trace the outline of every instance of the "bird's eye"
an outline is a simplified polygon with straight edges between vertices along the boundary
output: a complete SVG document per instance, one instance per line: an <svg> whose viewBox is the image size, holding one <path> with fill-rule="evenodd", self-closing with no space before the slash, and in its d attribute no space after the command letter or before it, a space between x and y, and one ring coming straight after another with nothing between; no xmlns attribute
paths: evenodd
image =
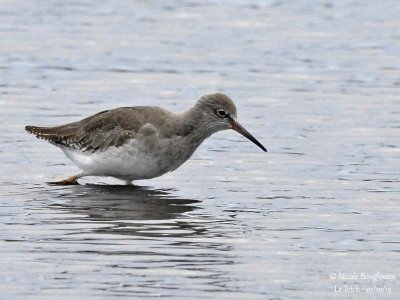
<svg viewBox="0 0 400 300"><path fill-rule="evenodd" d="M227 117L227 114L223 109L219 109L216 111L219 116L225 118L223 117Z"/></svg>

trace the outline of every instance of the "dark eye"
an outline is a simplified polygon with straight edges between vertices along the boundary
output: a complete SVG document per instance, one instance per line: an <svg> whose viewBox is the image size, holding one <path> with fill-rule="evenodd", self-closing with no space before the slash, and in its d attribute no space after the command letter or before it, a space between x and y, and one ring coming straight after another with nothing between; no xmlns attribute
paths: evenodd
<svg viewBox="0 0 400 300"><path fill-rule="evenodd" d="M219 109L216 111L219 116L225 118L223 117L227 117L227 114L223 109Z"/></svg>

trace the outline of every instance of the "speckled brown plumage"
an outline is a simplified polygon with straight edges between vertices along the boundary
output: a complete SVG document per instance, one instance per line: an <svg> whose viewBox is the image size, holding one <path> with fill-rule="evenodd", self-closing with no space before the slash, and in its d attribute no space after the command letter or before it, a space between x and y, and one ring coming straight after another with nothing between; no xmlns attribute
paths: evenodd
<svg viewBox="0 0 400 300"><path fill-rule="evenodd" d="M112 146L119 147L134 137L140 128L147 123L157 126L163 134L167 133L165 129L166 118L170 117L171 113L163 109L155 107L142 107L123 107L101 112L77 122L54 127L46 127L26 126L26 130L40 138L60 146L76 149L87 152L103 151Z"/></svg>

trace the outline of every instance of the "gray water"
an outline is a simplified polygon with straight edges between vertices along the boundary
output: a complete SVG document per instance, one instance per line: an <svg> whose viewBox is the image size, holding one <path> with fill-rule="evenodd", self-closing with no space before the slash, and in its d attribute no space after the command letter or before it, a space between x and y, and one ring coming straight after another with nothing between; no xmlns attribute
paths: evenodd
<svg viewBox="0 0 400 300"><path fill-rule="evenodd" d="M0 2L0 225L0 299L111 299L116 298L293 299L400 299L400 97L400 6L398 1L166 1L6 1ZM206 141L189 161L176 171L155 179L137 182L140 187L130 187L113 178L85 178L76 186L61 187L45 184L76 173L78 169L56 148L24 132L24 125L57 125L74 121L103 110L120 106L155 105L179 112L189 109L200 96L222 90L236 102L240 122L269 149L267 154L233 131L220 132Z"/></svg>

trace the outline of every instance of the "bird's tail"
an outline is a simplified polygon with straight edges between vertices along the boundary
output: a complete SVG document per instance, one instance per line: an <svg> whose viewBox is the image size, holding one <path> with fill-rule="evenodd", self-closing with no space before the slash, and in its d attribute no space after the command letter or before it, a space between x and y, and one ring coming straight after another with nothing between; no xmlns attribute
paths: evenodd
<svg viewBox="0 0 400 300"><path fill-rule="evenodd" d="M53 127L46 127L30 126L26 126L25 129L28 133L34 134L37 138L46 140L51 141L56 137L56 132Z"/></svg>
<svg viewBox="0 0 400 300"><path fill-rule="evenodd" d="M46 127L30 126L26 126L25 129L28 133L34 134L37 138L46 140L51 142L55 142L56 143L61 139L69 138L72 135L75 128L66 127L62 126L52 127Z"/></svg>

